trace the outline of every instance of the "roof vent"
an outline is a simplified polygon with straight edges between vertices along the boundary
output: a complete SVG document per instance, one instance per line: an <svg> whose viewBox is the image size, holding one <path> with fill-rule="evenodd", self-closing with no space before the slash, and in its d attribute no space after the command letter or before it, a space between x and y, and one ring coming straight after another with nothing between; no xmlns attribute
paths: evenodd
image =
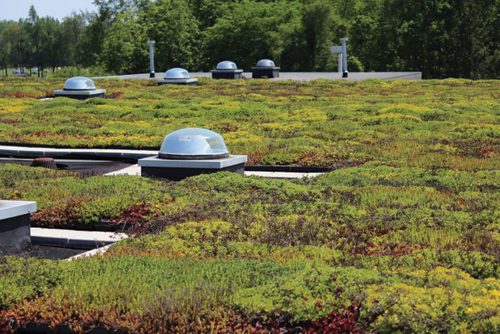
<svg viewBox="0 0 500 334"><path fill-rule="evenodd" d="M223 138L218 134L210 130L199 128L187 128L175 131L166 136L164 139L159 152L159 158L168 159L188 160L211 159L217 159L229 157L229 153L227 149Z"/></svg>

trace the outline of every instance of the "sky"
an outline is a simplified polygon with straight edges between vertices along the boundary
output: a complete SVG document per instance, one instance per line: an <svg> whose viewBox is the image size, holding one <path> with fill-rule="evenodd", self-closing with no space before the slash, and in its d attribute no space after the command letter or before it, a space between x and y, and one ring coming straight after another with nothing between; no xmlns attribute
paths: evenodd
<svg viewBox="0 0 500 334"><path fill-rule="evenodd" d="M90 11L95 10L95 6L92 4L93 0L0 0L0 20L14 20L16 21L21 18L27 18L30 6L34 5L39 16L49 16L60 19L71 14L74 10L76 12L88 10Z"/></svg>

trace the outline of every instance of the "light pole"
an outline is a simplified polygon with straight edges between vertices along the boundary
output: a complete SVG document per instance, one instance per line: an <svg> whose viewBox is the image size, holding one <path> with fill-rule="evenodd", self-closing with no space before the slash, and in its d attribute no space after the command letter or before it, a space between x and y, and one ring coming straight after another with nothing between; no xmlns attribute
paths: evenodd
<svg viewBox="0 0 500 334"><path fill-rule="evenodd" d="M153 40L149 40L149 38L147 43L149 47L150 61L150 78L154 78L155 77L154 60L154 49L155 41Z"/></svg>

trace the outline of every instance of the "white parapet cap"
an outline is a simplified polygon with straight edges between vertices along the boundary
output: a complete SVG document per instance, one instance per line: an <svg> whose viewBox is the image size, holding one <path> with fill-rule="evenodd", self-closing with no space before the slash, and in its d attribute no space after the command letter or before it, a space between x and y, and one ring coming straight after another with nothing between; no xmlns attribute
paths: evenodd
<svg viewBox="0 0 500 334"><path fill-rule="evenodd" d="M0 220L3 220L24 215L36 212L37 208L36 202L32 201L24 201L4 200L0 200Z"/></svg>

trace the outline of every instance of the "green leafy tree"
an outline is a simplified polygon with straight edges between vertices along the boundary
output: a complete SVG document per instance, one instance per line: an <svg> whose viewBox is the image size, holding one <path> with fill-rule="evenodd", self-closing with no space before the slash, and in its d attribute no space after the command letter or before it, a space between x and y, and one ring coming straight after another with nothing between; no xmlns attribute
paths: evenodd
<svg viewBox="0 0 500 334"><path fill-rule="evenodd" d="M29 63L31 57L30 36L29 28L28 24L25 19L18 22L17 28L13 29L15 38L15 46L13 52L14 52L11 56L11 64L17 67L22 71L24 71L24 67Z"/></svg>
<svg viewBox="0 0 500 334"><path fill-rule="evenodd" d="M2 21L0 24L0 45L2 46L0 49L0 66L4 69L5 76L8 76L8 68L11 63L13 54L16 47L16 43L15 39L16 37L16 33L18 30L18 26L16 22L10 21Z"/></svg>
<svg viewBox="0 0 500 334"><path fill-rule="evenodd" d="M127 10L136 8L136 1L130 0L94 0L93 3L97 8L97 12L88 15L88 25L86 29L84 37L81 43L82 46L81 51L83 55L82 60L82 65L87 66L92 66L97 63L103 51L104 42L109 30L119 14Z"/></svg>
<svg viewBox="0 0 500 334"><path fill-rule="evenodd" d="M131 10L127 10L119 14L109 30L103 42L103 50L100 59L101 63L110 71L118 73L130 73L140 71L144 71L147 66L147 55L146 44L147 38L145 29L136 13Z"/></svg>
<svg viewBox="0 0 500 334"><path fill-rule="evenodd" d="M46 17L41 19L32 5L26 19L15 22L0 22L0 38L3 48L0 52L0 66L5 71L8 66L50 67L72 65L88 67L102 64L108 71L119 72L146 71L148 64L146 40L150 38L156 41L156 66L161 70L176 66L186 67L190 70L209 70L219 61L225 59L233 60L247 70L259 59L264 57L273 58L284 71L336 71L337 59L328 51L331 44L338 44L341 37L348 37L349 69L373 71L422 71L425 77L498 78L500 71L500 17L498 8L499 0L333 0L94 0L97 12L73 14L60 21Z"/></svg>
<svg viewBox="0 0 500 334"><path fill-rule="evenodd" d="M308 57L307 58L306 68L313 70L319 70L323 69L329 56L329 48L332 42L333 37L332 34L333 27L332 8L329 2L322 0L318 0L305 4L302 10L302 19L303 39L304 39Z"/></svg>
<svg viewBox="0 0 500 334"><path fill-rule="evenodd" d="M53 69L64 62L65 50L64 40L61 26L58 20L49 17L39 18L37 24L39 25L40 33L40 42L38 58L35 63L40 67L38 72L40 76L46 67L51 67Z"/></svg>
<svg viewBox="0 0 500 334"><path fill-rule="evenodd" d="M229 9L231 4L234 0L230 1L224 0L189 0L188 2L192 12L199 24L200 29L204 30L214 25L218 19L226 15Z"/></svg>
<svg viewBox="0 0 500 334"><path fill-rule="evenodd" d="M455 9L453 17L453 26L448 33L453 37L452 42L449 48L449 55L446 66L446 75L451 76L481 78L498 78L500 75L500 50L498 46L500 42L500 18L499 7L500 1L496 0L466 0L462 1L454 1L453 8Z"/></svg>
<svg viewBox="0 0 500 334"><path fill-rule="evenodd" d="M383 70L413 70L422 71L425 77L497 77L499 63L498 42L499 20L497 0L420 0L409 3L402 0L386 0L383 5L378 28L378 45L386 48L380 48L377 55L378 69Z"/></svg>
<svg viewBox="0 0 500 334"><path fill-rule="evenodd" d="M65 56L61 65L68 65L73 66L83 64L85 60L84 55L81 51L83 50L83 43L88 21L88 13L78 13L64 18L61 24L61 29L63 41L62 47L64 51Z"/></svg>
<svg viewBox="0 0 500 334"><path fill-rule="evenodd" d="M349 70L364 70L369 71L376 70L378 65L376 54L385 48L385 45L378 45L378 35L379 31L378 27L382 4L384 0L354 0L350 1L339 1L336 8L336 15L339 23L336 27L335 33L336 37L349 36L348 46L349 58ZM335 44L340 43L336 39ZM355 66L358 61L359 65Z"/></svg>
<svg viewBox="0 0 500 334"><path fill-rule="evenodd" d="M288 3L283 1L275 2L258 2L245 0L241 2L233 4L225 16L218 19L214 26L207 29L205 33L206 46L205 51L205 57L208 61L205 66L212 66L220 60L229 59L234 60L241 67L247 69L254 65L259 58L272 58L279 61L282 54L295 34L300 24L300 19L298 9L294 2Z"/></svg>
<svg viewBox="0 0 500 334"><path fill-rule="evenodd" d="M191 70L196 69L200 61L199 55L201 46L200 33L198 26L198 22L189 7L187 0L160 0L149 7L144 16L144 24L147 28L148 37L156 41L156 63L159 69L166 69L170 67L179 66L187 68ZM146 50L146 41L143 47Z"/></svg>
<svg viewBox="0 0 500 334"><path fill-rule="evenodd" d="M29 51L29 57L30 73L32 67L38 63L40 58L41 38L40 24L38 22L39 17L34 6L30 6L28 17L25 22L25 26L28 32L29 40L29 45L28 43Z"/></svg>

